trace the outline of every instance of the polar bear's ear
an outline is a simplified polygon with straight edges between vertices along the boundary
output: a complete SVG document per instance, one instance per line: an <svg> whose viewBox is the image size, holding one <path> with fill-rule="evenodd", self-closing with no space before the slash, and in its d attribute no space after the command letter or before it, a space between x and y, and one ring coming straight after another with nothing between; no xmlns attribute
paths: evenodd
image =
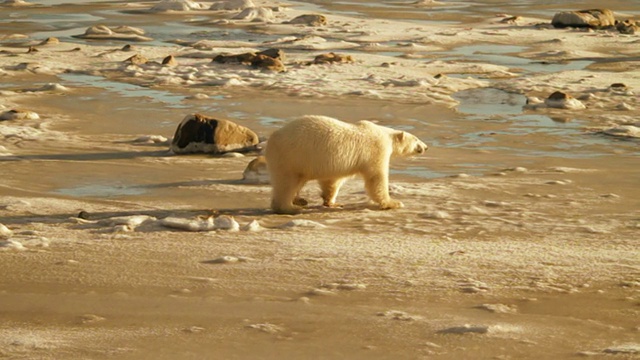
<svg viewBox="0 0 640 360"><path fill-rule="evenodd" d="M402 131L395 133L394 138L395 136L395 140L400 142L404 141L405 137L405 133Z"/></svg>

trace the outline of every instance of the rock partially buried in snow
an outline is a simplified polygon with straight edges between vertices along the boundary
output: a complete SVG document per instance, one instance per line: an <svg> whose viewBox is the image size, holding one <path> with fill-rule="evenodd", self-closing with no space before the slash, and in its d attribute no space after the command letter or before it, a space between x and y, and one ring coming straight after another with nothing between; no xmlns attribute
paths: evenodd
<svg viewBox="0 0 640 360"><path fill-rule="evenodd" d="M326 226L320 223L314 221L302 219L295 219L278 226L276 227L281 229L288 228L304 228L319 229L326 228Z"/></svg>
<svg viewBox="0 0 640 360"><path fill-rule="evenodd" d="M237 15L232 18L238 20L242 20L254 22L273 22L275 18L272 9L264 7L254 7L250 8L247 8Z"/></svg>
<svg viewBox="0 0 640 360"><path fill-rule="evenodd" d="M0 240L0 250L6 250L10 249L19 250L26 250L26 249L23 244L17 241L11 240Z"/></svg>
<svg viewBox="0 0 640 360"><path fill-rule="evenodd" d="M254 8L255 4L250 0L228 0L224 1L219 1L213 2L209 9L212 10L243 10L249 8Z"/></svg>
<svg viewBox="0 0 640 360"><path fill-rule="evenodd" d="M179 11L183 11L198 10L205 9L204 5L194 1L188 0L165 0L161 1L150 9L151 12Z"/></svg>
<svg viewBox="0 0 640 360"><path fill-rule="evenodd" d="M234 231L238 231L240 227L236 220L230 216L223 215L215 218L211 217L204 219L188 219L169 217L160 220L159 224L166 227L195 232L204 231L213 231L217 230Z"/></svg>
<svg viewBox="0 0 640 360"><path fill-rule="evenodd" d="M640 138L640 127L631 125L621 125L615 127L609 128L602 131L603 134L611 136L627 138Z"/></svg>
<svg viewBox="0 0 640 360"><path fill-rule="evenodd" d="M228 120L214 118L199 114L187 115L179 125L176 131L169 149L177 154L194 153L204 153L221 154L227 152L256 150L256 145L260 142L257 134L245 127Z"/></svg>
<svg viewBox="0 0 640 360"><path fill-rule="evenodd" d="M286 69L283 62L285 57L284 52L278 49L269 49L256 53L251 52L247 53L235 54L230 55L224 54L217 55L212 61L216 63L229 64L237 63L251 66L258 69L268 70L278 72L284 72Z"/></svg>
<svg viewBox="0 0 640 360"><path fill-rule="evenodd" d="M555 14L551 22L554 27L558 28L573 27L577 27L600 28L614 26L615 24L615 18L613 12L608 9L588 9L590 10L585 10L561 12Z"/></svg>
<svg viewBox="0 0 640 360"><path fill-rule="evenodd" d="M572 110L585 109L586 107L584 104L570 95L559 91L556 91L549 96L545 101L545 106L552 108L567 109Z"/></svg>
<svg viewBox="0 0 640 360"><path fill-rule="evenodd" d="M13 231L11 230L3 224L0 223L0 240L4 240L8 239L13 235Z"/></svg>
<svg viewBox="0 0 640 360"><path fill-rule="evenodd" d="M354 61L353 56L349 55L338 54L333 52L329 52L331 53L321 54L316 56L311 64L323 64L344 63L353 63Z"/></svg>
<svg viewBox="0 0 640 360"><path fill-rule="evenodd" d="M110 28L104 24L90 27L81 35L74 35L73 37L85 39L102 40L114 40L137 41L151 41L151 38L143 36L145 32L142 29L128 26L121 26Z"/></svg>
<svg viewBox="0 0 640 360"><path fill-rule="evenodd" d="M0 113L0 120L34 120L41 119L37 113L27 110L14 109Z"/></svg>
<svg viewBox="0 0 640 360"><path fill-rule="evenodd" d="M603 350L604 353L609 354L632 354L630 355L640 354L640 344L636 344L632 343L630 344L626 344L615 346L610 347Z"/></svg>
<svg viewBox="0 0 640 360"><path fill-rule="evenodd" d="M258 184L267 184L270 182L269 175L267 167L266 158L263 156L258 156L249 163L243 173L243 181L247 183Z"/></svg>
<svg viewBox="0 0 640 360"><path fill-rule="evenodd" d="M327 24L327 20L324 15L310 14L304 14L284 23L289 24L301 24L311 26L321 26Z"/></svg>
<svg viewBox="0 0 640 360"><path fill-rule="evenodd" d="M474 326L466 324L462 326L460 326L447 328L442 330L438 331L438 333L445 334L487 334L490 330L489 326Z"/></svg>

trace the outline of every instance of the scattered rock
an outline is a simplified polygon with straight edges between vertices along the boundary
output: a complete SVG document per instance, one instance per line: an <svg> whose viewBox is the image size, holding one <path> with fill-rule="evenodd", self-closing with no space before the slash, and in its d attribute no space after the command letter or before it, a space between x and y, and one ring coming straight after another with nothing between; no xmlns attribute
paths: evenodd
<svg viewBox="0 0 640 360"><path fill-rule="evenodd" d="M555 13L551 23L554 27L558 28L573 27L582 28L584 27L597 29L606 27L615 26L616 21L613 12L608 9L588 9L590 10L571 11Z"/></svg>
<svg viewBox="0 0 640 360"><path fill-rule="evenodd" d="M255 4L250 0L228 0L224 1L219 1L213 2L209 9L212 10L243 10L249 8L254 8Z"/></svg>
<svg viewBox="0 0 640 360"><path fill-rule="evenodd" d="M48 37L39 44L40 45L44 46L45 45L55 45L60 44L60 40L58 38L54 37Z"/></svg>
<svg viewBox="0 0 640 360"><path fill-rule="evenodd" d="M226 215L222 215L215 218L214 219L213 223L216 230L237 231L239 231L240 227L238 222L236 221L235 221L234 217Z"/></svg>
<svg viewBox="0 0 640 360"><path fill-rule="evenodd" d="M153 6L150 10L152 12L178 11L200 10L205 8L204 5L199 3L195 1L187 0L162 0L157 4Z"/></svg>
<svg viewBox="0 0 640 360"><path fill-rule="evenodd" d="M132 143L139 144L167 144L168 146L168 140L166 137L159 135L145 135L137 138L131 141Z"/></svg>
<svg viewBox="0 0 640 360"><path fill-rule="evenodd" d="M17 241L13 240L0 240L0 250L7 249L22 250L26 250L26 249L23 244Z"/></svg>
<svg viewBox="0 0 640 360"><path fill-rule="evenodd" d="M165 57L162 62L163 65L172 66L176 66L179 64L173 55L168 55L170 56Z"/></svg>
<svg viewBox="0 0 640 360"><path fill-rule="evenodd" d="M421 218L442 220L451 218L450 214L445 211L432 211L430 212L424 213L419 215Z"/></svg>
<svg viewBox="0 0 640 360"><path fill-rule="evenodd" d="M490 328L487 326L473 326L468 324L464 324L466 325L448 328L438 331L438 333L445 334L473 334L471 333L480 334L485 334L489 332Z"/></svg>
<svg viewBox="0 0 640 360"><path fill-rule="evenodd" d="M626 344L610 347L603 350L604 353L609 354L630 354L634 355L636 354L640 354L640 344L636 344L632 343L630 344Z"/></svg>
<svg viewBox="0 0 640 360"><path fill-rule="evenodd" d="M338 294L334 291L333 291L326 289L313 289L308 292L308 295L319 296L335 296Z"/></svg>
<svg viewBox="0 0 640 360"><path fill-rule="evenodd" d="M184 332L189 333L200 333L207 329L204 329L206 328L196 326L193 326L183 329Z"/></svg>
<svg viewBox="0 0 640 360"><path fill-rule="evenodd" d="M254 219L249 223L241 228L240 230L245 231L253 232L258 231L260 231L264 229L257 220Z"/></svg>
<svg viewBox="0 0 640 360"><path fill-rule="evenodd" d="M106 318L97 315L91 314L87 314L80 316L79 321L82 324L90 324L104 321L105 319Z"/></svg>
<svg viewBox="0 0 640 360"><path fill-rule="evenodd" d="M274 334L279 333L284 331L284 328L281 327L273 324L267 323L263 323L265 324L259 324L247 325L248 328L256 329L263 332L271 334Z"/></svg>
<svg viewBox="0 0 640 360"><path fill-rule="evenodd" d="M12 7L18 7L33 6L34 4L27 2L23 0L6 0L0 4L1 6Z"/></svg>
<svg viewBox="0 0 640 360"><path fill-rule="evenodd" d="M3 224L0 223L0 240L4 240L8 239L13 235L13 231L11 230Z"/></svg>
<svg viewBox="0 0 640 360"><path fill-rule="evenodd" d="M294 228L299 227L306 228L319 229L326 228L326 226L320 223L314 221L302 219L295 219L280 225L276 227L279 228Z"/></svg>
<svg viewBox="0 0 640 360"><path fill-rule="evenodd" d="M327 24L327 20L324 15L308 14L304 14L284 23L289 24L301 24L309 26L322 26Z"/></svg>
<svg viewBox="0 0 640 360"><path fill-rule="evenodd" d="M321 54L316 56L311 64L323 64L344 63L353 63L355 62L352 56L350 55L337 54L333 52L329 52L331 53Z"/></svg>
<svg viewBox="0 0 640 360"><path fill-rule="evenodd" d="M556 91L549 96L545 101L545 105L551 108L569 109L570 110L585 109L586 107L584 104L570 95L560 91Z"/></svg>
<svg viewBox="0 0 640 360"><path fill-rule="evenodd" d="M186 116L179 125L176 131L169 149L177 154L196 153L204 153L221 154L226 152L255 150L259 140L257 134L245 127L228 120L214 118L199 114L192 114Z"/></svg>
<svg viewBox="0 0 640 360"><path fill-rule="evenodd" d="M393 320L408 321L412 321L421 320L422 318L421 316L413 315L411 315L405 312L401 311L393 310L389 310L391 311L381 312L377 314L379 316L388 317L392 319Z"/></svg>
<svg viewBox="0 0 640 360"><path fill-rule="evenodd" d="M631 125L622 125L602 130L603 134L611 136L629 138L640 138L640 127Z"/></svg>
<svg viewBox="0 0 640 360"><path fill-rule="evenodd" d="M522 18L521 16L509 16L511 17L507 17L501 20L500 23L511 24L516 24L523 19Z"/></svg>
<svg viewBox="0 0 640 360"><path fill-rule="evenodd" d="M503 304L484 304L476 306L476 308L488 311L494 313L499 313L512 314L517 312L517 308L514 306L507 305Z"/></svg>
<svg viewBox="0 0 640 360"><path fill-rule="evenodd" d="M208 264L226 264L239 262L239 258L234 256L222 256L220 257L215 259L204 261L201 263Z"/></svg>
<svg viewBox="0 0 640 360"><path fill-rule="evenodd" d="M473 280L469 280L460 283L459 286L462 292L467 293L476 293L485 292L489 290L489 287L484 283L479 281Z"/></svg>
<svg viewBox="0 0 640 360"><path fill-rule="evenodd" d="M124 62L128 62L135 65L139 65L146 64L148 61L148 59L142 55L138 54L136 54L126 59Z"/></svg>
<svg viewBox="0 0 640 360"><path fill-rule="evenodd" d="M211 61L218 63L226 64L237 63L251 66L255 68L273 71L276 72L284 72L286 69L283 62L285 57L284 52L278 49L270 49L256 53L246 53L231 55L219 54Z"/></svg>
<svg viewBox="0 0 640 360"><path fill-rule="evenodd" d="M243 181L248 183L257 184L269 184L270 180L265 156L258 156L250 162L245 169L243 173Z"/></svg>
<svg viewBox="0 0 640 360"><path fill-rule="evenodd" d="M242 12L232 18L236 20L241 20L255 22L264 22L268 23L273 22L275 18L273 12L271 8L261 7L253 7L249 8L245 8Z"/></svg>
<svg viewBox="0 0 640 360"><path fill-rule="evenodd" d="M622 21L616 21L615 27L621 34L625 34L632 35L639 31L640 27L635 20L629 19Z"/></svg>
<svg viewBox="0 0 640 360"><path fill-rule="evenodd" d="M0 113L0 121L3 120L34 120L41 119L37 113L31 111L18 109L14 109Z"/></svg>

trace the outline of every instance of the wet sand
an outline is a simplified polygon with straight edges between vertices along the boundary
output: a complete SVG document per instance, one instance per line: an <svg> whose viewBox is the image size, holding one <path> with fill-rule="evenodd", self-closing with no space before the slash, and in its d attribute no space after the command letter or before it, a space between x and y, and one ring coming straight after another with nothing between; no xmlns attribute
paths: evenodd
<svg viewBox="0 0 640 360"><path fill-rule="evenodd" d="M40 119L0 121L0 222L13 232L0 241L0 357L33 359L348 358L450 359L635 358L640 354L640 254L639 249L640 199L637 137L604 135L603 130L638 126L640 79L633 68L638 35L621 36L607 31L587 32L533 27L569 5L508 7L526 17L520 25L487 24L483 17L496 15L489 0L466 9L461 2L429 13L396 3L370 5L354 1L319 7L293 2L285 17L310 11L328 15L329 26L319 28L257 23L211 23L230 15L200 11L156 14L141 12L156 3L80 5L56 5L24 9L0 7L3 19L34 18L79 13L106 18L109 24L178 29L185 24L209 33L204 39L215 40L225 32L242 46L202 48L165 42L180 37L194 42L201 35L148 33L155 41L134 45L151 60L178 53L179 70L120 64L130 53L116 52L127 42L78 40L69 36L84 32L85 20L62 25L48 21L1 22L0 113L17 107L38 113ZM405 203L405 209L380 212L367 202L361 180L351 180L340 193L341 209L324 209L314 183L304 188L311 207L298 216L273 215L268 209L270 186L241 183L242 172L253 155L234 158L168 154L168 144L135 142L144 135L171 137L183 116L195 112L225 117L249 127L265 138L286 121L305 114L321 114L349 121L369 119L414 133L431 146L425 156L392 163L391 194ZM287 73L274 74L236 67L217 68L208 64L213 53L242 49L251 38L269 41L300 32L325 37L332 46L314 49L321 41L291 46L279 41L289 56ZM209 216L231 216L242 228L257 220L259 227L230 231L186 231L167 226L166 218L200 224ZM586 99L584 111L526 107L526 98L544 98L558 89ZM358 62L310 68L299 64L326 50L352 54ZM62 44L41 46L38 53L26 54L26 43L43 41L48 31L61 38ZM627 2L611 2L614 11L639 15ZM64 85L69 91L27 91L50 83ZM229 83L231 78L246 82L240 86L212 85L206 82ZM628 91L611 91L610 83L625 82ZM342 50L340 41L357 42L358 47ZM207 94L208 99L191 99L193 94ZM349 21L363 28L347 31Z"/></svg>

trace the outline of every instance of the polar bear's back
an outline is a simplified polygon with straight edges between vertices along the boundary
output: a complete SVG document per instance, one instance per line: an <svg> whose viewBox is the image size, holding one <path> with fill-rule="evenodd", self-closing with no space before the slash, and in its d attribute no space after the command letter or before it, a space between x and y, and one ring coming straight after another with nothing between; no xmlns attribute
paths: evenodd
<svg viewBox="0 0 640 360"><path fill-rule="evenodd" d="M348 176L361 171L363 166L370 165L371 156L380 157L376 153L381 149L391 149L390 145L383 143L390 140L389 136L380 135L384 133L383 128L366 121L355 124L351 124L328 117L308 115L292 121L273 133L267 143L266 155L269 168L275 170L275 167L311 179L334 178L338 176Z"/></svg>

